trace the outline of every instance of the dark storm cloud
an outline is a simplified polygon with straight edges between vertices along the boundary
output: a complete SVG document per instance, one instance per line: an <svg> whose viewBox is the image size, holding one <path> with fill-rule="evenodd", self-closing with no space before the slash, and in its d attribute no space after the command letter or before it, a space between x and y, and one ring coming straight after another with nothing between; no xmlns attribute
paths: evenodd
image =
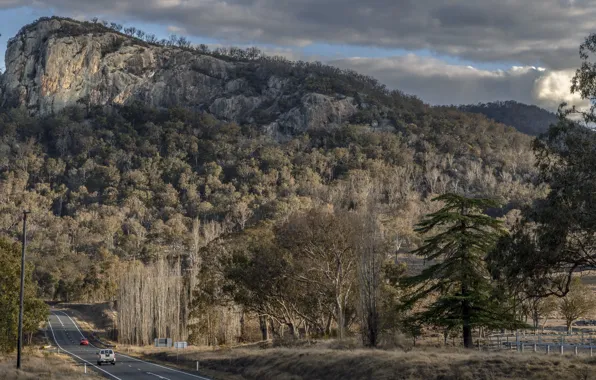
<svg viewBox="0 0 596 380"><path fill-rule="evenodd" d="M584 0L404 0L302 0L298 1L260 0L109 0L48 0L44 1L22 0L0 0L0 8L21 5L50 7L59 11L81 14L110 16L173 24L193 34L245 42L304 45L314 41L321 42L412 49L426 49L475 61L516 61L523 64L544 65L560 68L568 67L577 54L577 46L592 29L596 18L596 2Z"/></svg>

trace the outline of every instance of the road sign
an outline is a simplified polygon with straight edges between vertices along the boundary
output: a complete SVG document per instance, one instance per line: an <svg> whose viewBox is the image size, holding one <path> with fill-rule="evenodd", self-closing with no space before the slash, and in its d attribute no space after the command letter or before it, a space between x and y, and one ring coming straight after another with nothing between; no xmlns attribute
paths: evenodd
<svg viewBox="0 0 596 380"><path fill-rule="evenodd" d="M168 347L166 348L172 347L172 339L170 338L156 338L155 341L155 347Z"/></svg>
<svg viewBox="0 0 596 380"><path fill-rule="evenodd" d="M174 347L177 349L183 349L187 348L187 342L183 341L185 342L174 342Z"/></svg>

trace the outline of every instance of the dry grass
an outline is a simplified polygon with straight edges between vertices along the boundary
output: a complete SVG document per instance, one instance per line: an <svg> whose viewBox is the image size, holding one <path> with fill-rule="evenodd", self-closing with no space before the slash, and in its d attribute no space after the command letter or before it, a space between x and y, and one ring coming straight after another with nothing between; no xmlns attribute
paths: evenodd
<svg viewBox="0 0 596 380"><path fill-rule="evenodd" d="M104 331L115 324L116 314L110 302L104 302L106 303L90 304L83 304L61 303L56 305L56 309L69 309L70 315L77 318L77 322L87 329L91 329L99 331Z"/></svg>
<svg viewBox="0 0 596 380"><path fill-rule="evenodd" d="M261 349L256 347L219 350L194 349L178 356L178 366L191 370L195 367L196 360L200 361L201 368L210 372L214 379L278 379L282 380L319 379L431 379L452 380L475 379L497 380L502 379L519 379L596 380L596 360L588 358L539 354L489 353L472 352L461 349L416 349L409 352L359 349L343 350L314 347L301 348L277 348ZM131 348L131 353L144 358L176 364L176 353L174 349L166 350L149 347L147 348Z"/></svg>
<svg viewBox="0 0 596 380"><path fill-rule="evenodd" d="M0 379L7 380L17 379L21 380L38 379L70 379L74 380L81 379L98 379L102 378L89 369L85 375L84 368L77 364L67 355L44 351L36 350L25 350L22 363L22 370L16 371L16 355L0 356Z"/></svg>
<svg viewBox="0 0 596 380"><path fill-rule="evenodd" d="M197 359L200 363L201 374L217 380L262 379L298 380L303 379L405 379L453 380L480 379L492 380L515 379L596 380L596 360L585 356L576 357L568 355L563 357L553 352L549 356L542 354L506 352L484 353L451 347L447 348L418 347L408 352L399 349L369 350L361 348L354 342L323 341L312 344L281 344L277 347L256 344L233 348L223 348L191 347L186 350L167 349L151 347L136 347L120 346L117 351L150 360L194 371ZM95 318L88 316L82 306L76 318L84 322L86 328L93 328ZM401 347L394 344L386 347Z"/></svg>

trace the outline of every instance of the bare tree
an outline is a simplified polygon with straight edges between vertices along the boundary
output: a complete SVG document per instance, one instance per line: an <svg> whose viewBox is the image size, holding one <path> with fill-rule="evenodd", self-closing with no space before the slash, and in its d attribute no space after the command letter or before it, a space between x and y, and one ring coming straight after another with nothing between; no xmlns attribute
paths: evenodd
<svg viewBox="0 0 596 380"><path fill-rule="evenodd" d="M380 294L382 282L382 267L386 257L386 251L384 243L384 238L382 229L373 210L368 210L367 213L360 216L361 226L358 236L358 251L360 258L358 268L358 275L360 295L361 331L364 345L370 347L375 347L378 343L380 328L380 314L379 308Z"/></svg>
<svg viewBox="0 0 596 380"><path fill-rule="evenodd" d="M163 259L154 264L145 266L139 262L130 263L127 269L120 278L118 286L118 340L122 343L144 345L151 344L156 337L170 337L177 340L184 340L186 336L186 326L181 323L185 319L182 313L183 309L181 304L182 282L181 268L180 263L170 266Z"/></svg>

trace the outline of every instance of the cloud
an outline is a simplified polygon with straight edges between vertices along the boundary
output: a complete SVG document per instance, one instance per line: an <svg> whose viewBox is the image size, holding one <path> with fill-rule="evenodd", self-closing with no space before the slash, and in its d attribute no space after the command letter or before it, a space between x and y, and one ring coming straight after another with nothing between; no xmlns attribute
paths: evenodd
<svg viewBox="0 0 596 380"><path fill-rule="evenodd" d="M585 105L577 96L569 93L571 69L579 66L578 46L593 29L593 21L596 17L596 0L403 0L121 0L0 0L0 9L25 6L41 10L46 9L58 14L126 20L129 25L139 22L157 23L166 26L169 31L192 36L211 37L226 45L259 44L269 54L283 55L291 59L312 60L300 48L313 44L334 46L340 51L347 45L430 52L433 56L457 58L473 63L469 66L449 64L436 58L411 54L397 57L375 58L348 58L331 61L335 65L346 67L374 76L387 85L418 96L432 104L460 104L512 99L555 109L561 101ZM507 70L485 70L474 67L488 67L482 63L509 65Z"/></svg>
<svg viewBox="0 0 596 380"><path fill-rule="evenodd" d="M485 70L463 65L453 65L432 57L422 57L410 54L405 56L385 58L352 58L330 61L329 63L342 68L349 68L377 78L391 88L395 88L407 93L416 95L425 101L435 105L464 104L502 100L515 100L525 103L538 105L554 111L562 101L581 106L587 105L577 95L570 93L570 81L574 73L571 69L560 71L530 66L514 66L506 70Z"/></svg>
<svg viewBox="0 0 596 380"><path fill-rule="evenodd" d="M533 92L533 96L539 104L541 104L546 108L556 108L560 102L565 102L571 105L575 105L581 109L588 109L591 101L582 99L578 93L571 94L569 90L571 80L575 74L575 70L563 70L559 71L548 72L537 80Z"/></svg>
<svg viewBox="0 0 596 380"><path fill-rule="evenodd" d="M169 25L167 28L167 31L172 33L185 34L183 35L187 34L187 31L185 29L178 26L173 25Z"/></svg>
<svg viewBox="0 0 596 380"><path fill-rule="evenodd" d="M136 19L140 21L164 23L182 28L191 34L212 37L237 43L265 43L304 46L315 41L334 44L348 44L417 50L426 49L440 54L460 57L471 61L494 62L518 62L524 65L538 65L559 69L577 66L577 47L593 28L593 21L596 17L596 2L589 0L451 0L287 0L104 0L0 0L0 7L30 6L51 8L59 12L75 13L84 12L91 16L103 15L107 17Z"/></svg>

